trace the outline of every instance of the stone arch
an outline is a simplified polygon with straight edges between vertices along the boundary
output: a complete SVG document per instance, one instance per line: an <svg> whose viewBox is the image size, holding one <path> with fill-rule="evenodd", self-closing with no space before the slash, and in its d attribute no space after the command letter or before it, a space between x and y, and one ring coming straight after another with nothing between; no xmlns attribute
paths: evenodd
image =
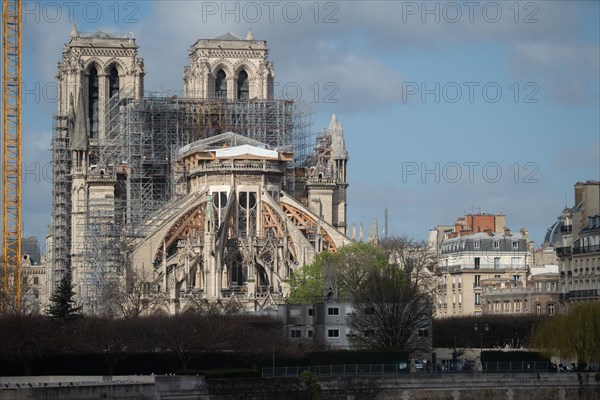
<svg viewBox="0 0 600 400"><path fill-rule="evenodd" d="M211 72L211 77L214 79L216 76L217 72L221 69L225 72L226 76L228 79L234 77L234 71L233 67L229 61L224 59L221 59L213 64L210 70Z"/></svg>
<svg viewBox="0 0 600 400"><path fill-rule="evenodd" d="M256 77L256 66L255 66L248 60L240 60L234 65L233 72L234 72L233 76L236 80L239 76L239 73L243 70L245 70L250 80L254 80Z"/></svg>
<svg viewBox="0 0 600 400"><path fill-rule="evenodd" d="M105 65L104 64L99 58L95 57L91 57L91 58L85 61L84 68L84 75L89 75L90 72L93 67L95 67L99 75L104 73L105 69Z"/></svg>
<svg viewBox="0 0 600 400"><path fill-rule="evenodd" d="M204 224L206 205L206 200L187 212L178 219L173 222L163 238L161 238L160 243L165 243L168 254L170 248L177 245L178 238L191 234L193 230L199 231L204 230ZM163 249L161 244L156 250L156 252L153 258L153 263L155 264L161 262Z"/></svg>
<svg viewBox="0 0 600 400"><path fill-rule="evenodd" d="M109 75L112 68L116 66L118 73L121 77L129 74L129 71L127 67L126 67L121 59L113 57L104 63L104 68L103 73L107 75Z"/></svg>

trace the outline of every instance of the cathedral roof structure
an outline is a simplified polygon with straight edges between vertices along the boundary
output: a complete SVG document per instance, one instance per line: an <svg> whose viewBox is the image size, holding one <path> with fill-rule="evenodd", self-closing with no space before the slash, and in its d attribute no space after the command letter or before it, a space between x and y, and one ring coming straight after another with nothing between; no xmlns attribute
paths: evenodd
<svg viewBox="0 0 600 400"><path fill-rule="evenodd" d="M227 32L212 39L215 40L247 40L249 39L230 33L231 32Z"/></svg>

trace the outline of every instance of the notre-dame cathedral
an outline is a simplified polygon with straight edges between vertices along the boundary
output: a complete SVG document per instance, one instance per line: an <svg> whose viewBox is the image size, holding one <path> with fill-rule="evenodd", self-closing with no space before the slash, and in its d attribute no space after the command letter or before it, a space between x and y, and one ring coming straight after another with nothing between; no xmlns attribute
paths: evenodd
<svg viewBox="0 0 600 400"><path fill-rule="evenodd" d="M189 65L183 69L183 90L180 96L145 95L144 87L145 68L135 39L129 34L81 33L74 26L58 66L59 102L53 125L52 152L52 220L47 242L51 286L66 274L71 280L79 302L90 315L106 313L106 297L116 288L123 291L141 290L145 299L163 298L162 309L169 314L183 311L194 302L236 304L247 310L261 310L282 303L290 291L290 272L313 260L317 252L334 251L348 242L346 221L347 153L341 124L333 115L329 125L316 139L310 135L310 125L301 104L274 96L275 66L269 61L266 41L255 39L250 31L245 38L228 33L212 39L200 39L189 48Z"/></svg>

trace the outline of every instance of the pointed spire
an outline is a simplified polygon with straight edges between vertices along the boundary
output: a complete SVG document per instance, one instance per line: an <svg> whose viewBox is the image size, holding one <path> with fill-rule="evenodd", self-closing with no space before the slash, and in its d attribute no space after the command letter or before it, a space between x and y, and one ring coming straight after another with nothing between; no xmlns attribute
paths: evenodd
<svg viewBox="0 0 600 400"><path fill-rule="evenodd" d="M373 239L373 232L372 234L373 229L371 228L373 228L371 224L369 224L369 230L368 239L368 243L371 243Z"/></svg>
<svg viewBox="0 0 600 400"><path fill-rule="evenodd" d="M246 37L246 40L253 41L255 40L252 32L250 28Z"/></svg>
<svg viewBox="0 0 600 400"><path fill-rule="evenodd" d="M356 241L356 223L353 223L352 230L352 235L351 239L354 241Z"/></svg>
<svg viewBox="0 0 600 400"><path fill-rule="evenodd" d="M380 244L379 243L378 226L378 222L377 218L375 218L374 227L374 232L373 243L376 245Z"/></svg>
<svg viewBox="0 0 600 400"><path fill-rule="evenodd" d="M78 35L78 31L75 23L74 23L71 30L70 35L71 38L77 37Z"/></svg>
<svg viewBox="0 0 600 400"><path fill-rule="evenodd" d="M331 136L332 150L332 158L337 159L341 159L348 160L348 153L345 147L345 143L343 131L343 128L340 122L339 123L335 114L333 114L331 118L329 126L328 131Z"/></svg>
<svg viewBox="0 0 600 400"><path fill-rule="evenodd" d="M363 226L362 221L359 226L359 241L362 242L363 242L364 239L363 234Z"/></svg>
<svg viewBox="0 0 600 400"><path fill-rule="evenodd" d="M71 141L71 151L86 151L88 148L88 138L86 120L87 115L84 104L83 95L83 89L80 85L80 87L77 104L77 108L74 117L74 127L72 136Z"/></svg>

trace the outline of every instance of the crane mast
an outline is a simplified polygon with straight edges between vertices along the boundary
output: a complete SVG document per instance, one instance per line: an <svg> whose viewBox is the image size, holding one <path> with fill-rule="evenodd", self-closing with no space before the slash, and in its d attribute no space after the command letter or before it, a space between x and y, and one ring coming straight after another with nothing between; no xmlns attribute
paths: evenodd
<svg viewBox="0 0 600 400"><path fill-rule="evenodd" d="M22 100L21 96L22 76L21 54L22 42L21 1L9 0L3 0L2 17L3 41L3 77L2 96L3 100L2 137L2 283L2 300L1 305L3 314L12 311L19 312L21 299L21 271L20 267L21 255L21 156L22 112Z"/></svg>

